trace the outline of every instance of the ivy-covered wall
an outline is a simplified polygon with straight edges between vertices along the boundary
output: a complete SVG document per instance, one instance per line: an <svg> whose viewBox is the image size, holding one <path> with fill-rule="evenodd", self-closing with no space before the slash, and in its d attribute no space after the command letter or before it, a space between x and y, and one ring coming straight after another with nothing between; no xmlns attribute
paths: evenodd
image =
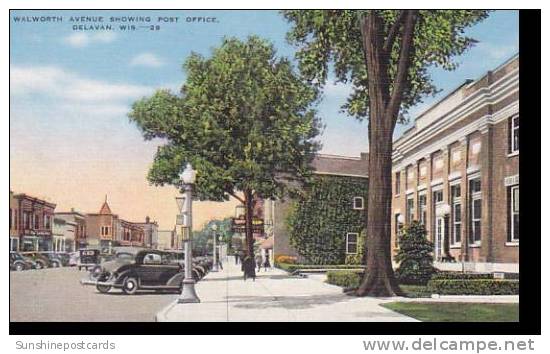
<svg viewBox="0 0 550 354"><path fill-rule="evenodd" d="M365 229L368 182L367 178L321 175L317 175L299 199L295 200L287 219L290 243L309 264L360 264L364 250ZM349 231L359 233L357 255L346 255L346 235ZM353 197L363 197L364 203L363 210L353 209Z"/></svg>

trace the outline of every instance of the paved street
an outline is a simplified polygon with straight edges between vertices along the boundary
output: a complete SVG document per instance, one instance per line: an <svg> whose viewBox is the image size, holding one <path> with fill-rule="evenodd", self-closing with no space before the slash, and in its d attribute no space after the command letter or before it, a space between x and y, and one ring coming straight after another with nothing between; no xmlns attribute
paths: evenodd
<svg viewBox="0 0 550 354"><path fill-rule="evenodd" d="M34 270L19 272L10 272L10 321L137 321L141 322L154 321L154 316L157 312L176 298L178 294L166 294L142 293L131 296L124 295L118 290L112 290L107 294L99 294L94 287L80 285L79 280L88 273L72 268L57 268L55 269Z"/></svg>
<svg viewBox="0 0 550 354"><path fill-rule="evenodd" d="M223 271L210 274L195 286L202 303L194 304L170 304L158 314L158 321L262 321L266 322L275 321L289 322L298 321L351 321L355 322L368 321L385 322L390 321L416 321L415 319L397 313L380 306L381 302L396 301L392 299L358 298L345 295L340 287L324 283L324 277L315 276L310 278L292 277L282 270L274 269L267 272L261 271L255 282L251 280L243 281L240 266L235 266L232 261L225 263Z"/></svg>

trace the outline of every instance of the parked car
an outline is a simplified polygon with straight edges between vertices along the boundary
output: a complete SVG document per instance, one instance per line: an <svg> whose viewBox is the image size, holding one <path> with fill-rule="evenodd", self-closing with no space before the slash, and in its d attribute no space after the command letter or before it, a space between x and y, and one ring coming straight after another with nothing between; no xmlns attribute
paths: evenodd
<svg viewBox="0 0 550 354"><path fill-rule="evenodd" d="M100 263L100 250L96 249L82 249L78 252L80 253L79 260L77 266L80 271L83 267L87 270L94 267L98 264Z"/></svg>
<svg viewBox="0 0 550 354"><path fill-rule="evenodd" d="M32 269L35 264L34 262L31 262L27 259L26 259L20 254L16 252L10 252L10 270L21 271L29 269Z"/></svg>
<svg viewBox="0 0 550 354"><path fill-rule="evenodd" d="M135 256L133 262L123 261L116 259L112 261L102 263L100 271L87 278L81 280L81 285L90 285L95 286L98 291L105 294L113 288L118 288L128 295L134 294L139 290L172 290L177 291L181 290L182 282L184 278L184 265L178 262L171 253L157 250L140 250ZM201 278L197 269L193 269L196 281Z"/></svg>
<svg viewBox="0 0 550 354"><path fill-rule="evenodd" d="M114 250L115 254L108 260L101 260L100 264L98 264L91 270L90 276L92 279L96 279L102 274L102 270L104 265L110 266L111 263L116 264L120 264L120 265L128 263L133 263L137 254L143 248L125 247L121 247Z"/></svg>
<svg viewBox="0 0 550 354"><path fill-rule="evenodd" d="M40 254L48 258L50 265L50 267L55 268L66 266L68 263L68 258L65 253L57 252L53 252L47 251L49 252L41 252Z"/></svg>
<svg viewBox="0 0 550 354"><path fill-rule="evenodd" d="M50 267L51 265L49 258L39 252L21 252L21 255L30 259L36 263L35 268L38 269L42 269Z"/></svg>

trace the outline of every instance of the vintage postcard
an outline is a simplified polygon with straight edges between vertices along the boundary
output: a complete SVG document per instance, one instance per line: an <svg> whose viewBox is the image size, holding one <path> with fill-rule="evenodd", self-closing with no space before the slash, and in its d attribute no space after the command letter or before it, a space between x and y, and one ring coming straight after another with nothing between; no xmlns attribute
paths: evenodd
<svg viewBox="0 0 550 354"><path fill-rule="evenodd" d="M9 317L12 324L34 323L155 322L519 322L520 288L520 65L519 10L11 10L9 14L10 37L9 274Z"/></svg>

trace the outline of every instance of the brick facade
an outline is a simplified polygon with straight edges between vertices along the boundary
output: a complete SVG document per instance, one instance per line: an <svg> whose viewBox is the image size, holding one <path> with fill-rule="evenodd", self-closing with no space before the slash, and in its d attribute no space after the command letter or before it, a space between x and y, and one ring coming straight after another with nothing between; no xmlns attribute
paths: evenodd
<svg viewBox="0 0 550 354"><path fill-rule="evenodd" d="M54 211L56 204L24 194L15 194L10 191L10 250L15 251L23 250L26 251L50 251L52 247L52 232Z"/></svg>
<svg viewBox="0 0 550 354"><path fill-rule="evenodd" d="M513 143L514 122L519 126L518 75L519 58L515 57L475 82L470 80L415 119L415 126L394 142L393 161L392 242L395 252L398 247L397 233L401 226L413 220L423 220L428 233L428 237L435 245L436 266L442 269L481 271L518 271L519 253L519 217L513 213L520 207L513 200L519 200L519 138ZM419 199L425 202L425 209L419 204Z"/></svg>

